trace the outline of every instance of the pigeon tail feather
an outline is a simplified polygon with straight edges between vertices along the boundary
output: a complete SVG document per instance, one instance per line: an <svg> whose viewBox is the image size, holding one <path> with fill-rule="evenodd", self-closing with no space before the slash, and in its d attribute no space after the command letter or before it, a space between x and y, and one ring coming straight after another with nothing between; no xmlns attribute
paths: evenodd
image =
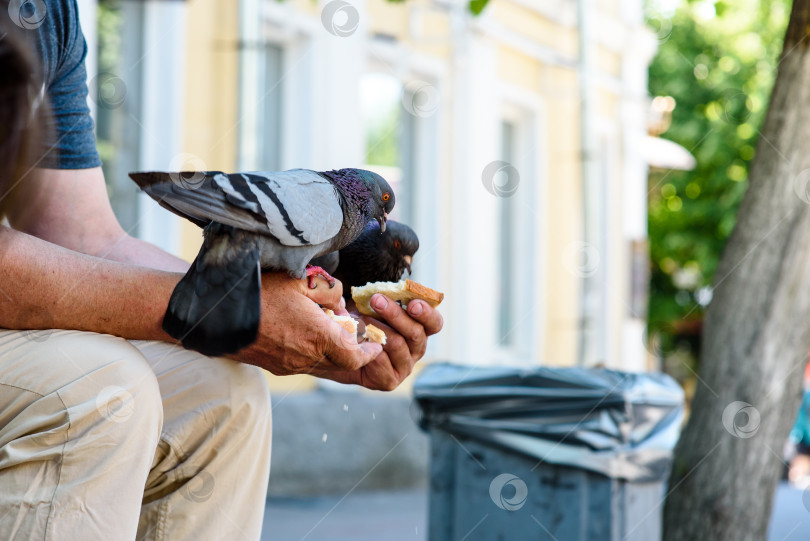
<svg viewBox="0 0 810 541"><path fill-rule="evenodd" d="M260 314L260 286L259 249L243 242L247 239L226 226L216 225L206 230L206 239L197 259L176 287L171 297L163 322L163 329L186 347L209 356L217 356L233 353L254 342L258 333Z"/></svg>

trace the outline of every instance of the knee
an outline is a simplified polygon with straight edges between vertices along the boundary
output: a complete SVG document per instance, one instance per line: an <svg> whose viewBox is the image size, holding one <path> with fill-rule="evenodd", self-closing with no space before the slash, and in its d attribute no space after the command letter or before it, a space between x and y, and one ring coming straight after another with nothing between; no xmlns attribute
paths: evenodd
<svg viewBox="0 0 810 541"><path fill-rule="evenodd" d="M162 428L163 410L160 391L156 377L149 364L138 350L125 340L110 336L95 336L85 344L83 363L86 371L80 379L60 390L60 395L65 402L71 417L71 431L78 433L101 428L113 437L137 438L147 445L156 445Z"/></svg>
<svg viewBox="0 0 810 541"><path fill-rule="evenodd" d="M182 454L192 453L192 449L201 448L212 438L219 442L230 441L242 442L242 437L259 438L260 434L269 435L271 427L271 410L269 390L264 374L259 368L223 358L213 358L167 343L152 341L137 341L133 344L153 365L161 386L164 390L164 438L182 447ZM204 430L197 429L204 426Z"/></svg>
<svg viewBox="0 0 810 541"><path fill-rule="evenodd" d="M109 449L154 450L160 435L163 418L161 398L155 375L142 355L125 340L107 335L74 331L54 330L43 340L34 341L15 331L6 332L7 351L14 351L12 362L7 358L0 375L0 393L14 399L11 403L18 411L8 418L9 409L3 410L4 401L0 399L0 414L7 414L6 436L13 435L17 445L31 445L60 454L67 448L72 449L83 446ZM0 446L10 442L0 434Z"/></svg>
<svg viewBox="0 0 810 541"><path fill-rule="evenodd" d="M105 420L126 426L141 433L153 434L156 443L161 431L163 418L163 409L160 389L155 375L150 366L136 349L125 343L129 350L123 353L105 367L103 375L96 382L97 395L95 401L95 407Z"/></svg>

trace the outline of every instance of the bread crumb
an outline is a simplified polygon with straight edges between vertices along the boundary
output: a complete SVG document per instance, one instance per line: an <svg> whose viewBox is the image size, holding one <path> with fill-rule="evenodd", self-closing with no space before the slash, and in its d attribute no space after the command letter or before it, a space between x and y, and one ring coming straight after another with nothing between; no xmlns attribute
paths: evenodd
<svg viewBox="0 0 810 541"><path fill-rule="evenodd" d="M382 344L380 345L385 345L387 340L385 333L380 329L371 324L367 324L365 332L362 337L372 342Z"/></svg>

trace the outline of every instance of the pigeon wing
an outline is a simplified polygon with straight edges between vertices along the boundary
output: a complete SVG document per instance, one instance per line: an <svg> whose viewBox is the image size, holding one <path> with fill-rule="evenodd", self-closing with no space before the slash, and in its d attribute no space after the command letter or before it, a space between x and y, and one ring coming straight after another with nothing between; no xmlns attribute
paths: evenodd
<svg viewBox="0 0 810 541"><path fill-rule="evenodd" d="M298 169L292 171L227 174L219 172L197 173L130 173L130 177L154 199L167 209L202 227L213 221L241 229L275 237L282 245L295 246L319 244L337 235L343 223L343 215L338 194L331 182L313 171Z"/></svg>
<svg viewBox="0 0 810 541"><path fill-rule="evenodd" d="M257 203L228 197L214 181L214 177L223 174L218 172L189 172L177 173L155 172L135 172L128 174L148 195L168 210L202 227L213 221L247 231L268 234L267 225Z"/></svg>
<svg viewBox="0 0 810 541"><path fill-rule="evenodd" d="M315 172L303 169L296 169L282 172L256 172L228 175L215 175L214 180L229 198L240 199L246 204L253 198L265 220L270 233L284 245L290 246L315 245L325 242L337 235L342 226L344 218L339 196L335 187L329 180Z"/></svg>

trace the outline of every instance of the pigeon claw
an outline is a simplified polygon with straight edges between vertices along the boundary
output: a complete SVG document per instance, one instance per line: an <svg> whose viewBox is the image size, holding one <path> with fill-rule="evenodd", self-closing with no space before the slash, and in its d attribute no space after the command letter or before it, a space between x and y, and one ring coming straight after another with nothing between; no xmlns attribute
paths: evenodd
<svg viewBox="0 0 810 541"><path fill-rule="evenodd" d="M314 290L317 286L315 279L319 276L326 280L329 285L329 289L334 288L336 281L336 279L319 266L309 265L306 268L306 276L308 283L308 287Z"/></svg>

